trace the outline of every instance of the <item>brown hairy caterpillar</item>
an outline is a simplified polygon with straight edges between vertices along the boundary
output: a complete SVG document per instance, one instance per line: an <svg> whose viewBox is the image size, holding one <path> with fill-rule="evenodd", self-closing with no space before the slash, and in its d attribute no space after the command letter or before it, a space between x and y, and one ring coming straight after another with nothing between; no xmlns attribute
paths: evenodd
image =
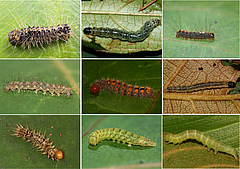
<svg viewBox="0 0 240 169"><path fill-rule="evenodd" d="M201 39L210 40L214 40L214 33L212 32L207 32L201 31L197 32L197 31L190 32L183 30L178 30L175 35L175 38L180 38L189 39L189 40L191 39L196 40Z"/></svg>
<svg viewBox="0 0 240 169"><path fill-rule="evenodd" d="M158 19L152 19L149 21L145 22L145 24L137 31L136 32L132 31L129 32L125 30L121 30L108 28L99 27L99 28L94 27L92 28L89 27L84 29L84 34L89 35L97 36L102 37L116 39L118 39L122 41L135 42L140 42L145 40L150 34L153 30L155 28L160 25L161 25L161 21Z"/></svg>
<svg viewBox="0 0 240 169"><path fill-rule="evenodd" d="M12 46L16 46L21 45L21 46L24 50L27 46L29 50L32 47L30 46L37 47L39 45L44 49L43 45L51 43L53 41L57 41L61 40L66 41L70 38L71 34L71 30L69 26L66 24L61 24L61 25L50 27L32 27L24 28L20 30L15 29L14 31L10 31L8 35L9 41Z"/></svg>
<svg viewBox="0 0 240 169"><path fill-rule="evenodd" d="M215 152L216 155L218 151L233 155L238 161L238 154L236 149L230 146L229 146L217 141L204 133L196 130L187 130L183 132L178 134L176 134L168 133L165 137L165 141L175 144L180 144L184 141L190 139L194 139L200 142L205 146L207 146L208 150L213 149Z"/></svg>
<svg viewBox="0 0 240 169"><path fill-rule="evenodd" d="M97 130L91 133L89 137L89 144L96 146L99 142L106 139L108 140L112 139L114 143L116 140L119 144L121 140L123 144L127 143L130 148L131 146L131 145L150 146L156 146L156 143L151 140L141 136L137 135L125 130L117 128L106 128L108 129L103 129Z"/></svg>
<svg viewBox="0 0 240 169"><path fill-rule="evenodd" d="M103 79L99 81L98 81L94 84L92 84L91 89L91 94L97 95L100 92L106 90L111 91L114 93L120 93L121 95L125 95L139 97L145 97L149 98L150 97L154 98L154 90L149 87L142 87L130 85L128 85L125 83L118 80L116 80L108 78L109 79Z"/></svg>
<svg viewBox="0 0 240 169"><path fill-rule="evenodd" d="M193 85L187 86L180 86L174 87L176 86L168 87L167 86L167 91L165 92L178 93L185 93L197 91L204 90L212 89L229 88L235 88L236 84L237 83L231 82L209 82L207 83L201 83Z"/></svg>
<svg viewBox="0 0 240 169"><path fill-rule="evenodd" d="M12 134L17 137L21 137L28 142L30 142L31 141L35 147L38 147L39 151L45 151L41 154L47 154L49 159L49 156L53 161L56 160L58 161L63 158L63 152L56 148L53 148L56 146L51 144L53 144L53 142L50 143L49 140L51 138L47 138L46 139L45 134L41 134L40 132L35 132L35 130L32 131L28 129L30 128L25 128L20 124L16 124L17 128L14 130L12 130L16 133Z"/></svg>
<svg viewBox="0 0 240 169"><path fill-rule="evenodd" d="M18 81L13 81L4 86L5 93L6 92L10 91L8 90L15 91L16 88L18 90L18 94L21 90L36 90L35 93L37 94L38 91L43 91L43 94L46 95L47 90L53 97L55 92L59 97L62 94L66 94L69 98L72 93L73 93L71 88L67 87L67 86L44 83L36 81L29 81L31 82L25 81L22 82Z"/></svg>

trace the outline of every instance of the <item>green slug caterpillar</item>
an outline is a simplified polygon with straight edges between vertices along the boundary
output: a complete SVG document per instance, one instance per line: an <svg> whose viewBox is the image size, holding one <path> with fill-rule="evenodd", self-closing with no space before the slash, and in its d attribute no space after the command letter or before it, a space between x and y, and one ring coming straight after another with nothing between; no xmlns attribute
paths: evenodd
<svg viewBox="0 0 240 169"><path fill-rule="evenodd" d="M29 142L31 141L35 147L38 147L39 151L45 151L41 154L47 154L49 159L49 156L53 161L56 160L58 161L63 158L63 152L56 148L53 148L56 146L51 144L53 144L53 142L49 142L49 139L51 138L45 138L45 134L41 134L40 132L35 132L35 130L32 131L28 129L30 128L25 128L20 124L16 124L17 127L14 131L13 129L14 133L13 135L17 137L21 137L25 140L26 138L27 142Z"/></svg>
<svg viewBox="0 0 240 169"><path fill-rule="evenodd" d="M217 141L204 133L196 130L187 130L183 132L178 134L176 134L168 133L165 137L165 141L171 143L176 144L180 144L184 141L190 139L194 139L200 142L205 146L207 146L208 150L213 149L215 152L216 155L218 151L233 155L237 160L239 159L237 150L234 148Z"/></svg>
<svg viewBox="0 0 240 169"><path fill-rule="evenodd" d="M91 133L89 137L89 144L96 146L100 141L107 139L108 140L112 139L114 143L116 140L119 144L121 140L123 144L127 143L130 148L131 146L131 145L150 146L156 146L156 143L151 140L141 136L137 135L125 130L117 128L106 128L108 129L103 129L97 130Z"/></svg>

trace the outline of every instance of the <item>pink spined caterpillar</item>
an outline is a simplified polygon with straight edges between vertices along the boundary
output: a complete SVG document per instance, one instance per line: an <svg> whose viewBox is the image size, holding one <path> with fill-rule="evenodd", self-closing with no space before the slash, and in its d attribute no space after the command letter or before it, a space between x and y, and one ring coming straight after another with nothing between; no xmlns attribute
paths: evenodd
<svg viewBox="0 0 240 169"><path fill-rule="evenodd" d="M232 82L209 82L207 83L201 83L188 86L173 86L167 87L167 88L166 92L175 93L188 93L196 91L205 90L213 89L228 88L232 88L236 87L236 83Z"/></svg>
<svg viewBox="0 0 240 169"><path fill-rule="evenodd" d="M213 149L215 152L216 155L218 151L226 153L234 156L237 160L239 159L237 150L234 148L217 141L206 134L197 130L187 130L183 132L178 134L176 134L168 133L165 137L165 141L171 143L176 144L180 144L184 141L190 139L194 139L200 142L205 146L207 146L208 150Z"/></svg>
<svg viewBox="0 0 240 169"><path fill-rule="evenodd" d="M66 24L59 24L61 25L50 27L32 27L24 28L20 30L15 29L14 31L10 31L8 35L9 41L12 46L16 46L21 45L21 46L24 50L27 46L29 50L32 47L30 46L37 47L39 45L44 49L43 45L51 43L53 41L60 41L58 40L66 41L70 38L71 34L71 30L69 26Z"/></svg>
<svg viewBox="0 0 240 169"><path fill-rule="evenodd" d="M131 31L121 30L116 29L99 27L100 28L92 27L94 28L89 27L84 29L84 34L89 35L103 37L107 38L118 39L122 41L126 41L135 43L136 42L141 42L145 40L150 34L153 30L155 28L160 25L161 25L161 21L158 19L152 19L149 21L145 22L145 24L139 30L135 32Z"/></svg>
<svg viewBox="0 0 240 169"><path fill-rule="evenodd" d="M49 142L49 139L51 138L47 138L46 139L45 134L41 134L40 132L35 132L35 130L31 131L29 128L25 128L20 124L16 124L17 127L14 131L13 129L14 133L13 135L17 137L21 137L24 139L22 140L27 140L27 142L29 142L31 141L35 147L36 147L40 150L38 151L45 151L41 154L45 154L54 161L55 160L59 161L59 160L63 158L63 152L55 147L55 145L51 145L54 143L53 142Z"/></svg>
<svg viewBox="0 0 240 169"><path fill-rule="evenodd" d="M58 95L56 96L60 96L62 94L66 94L69 98L72 93L73 95L72 89L66 86L61 85L57 85L45 83L40 82L36 81L29 81L31 82L26 81L20 82L22 81L13 81L4 86L5 93L6 92L10 91L8 90L15 91L17 88L18 92L18 93L22 90L36 90L35 93L37 94L38 91L43 91L43 94L46 95L47 90L53 97L54 95L54 93Z"/></svg>
<svg viewBox="0 0 240 169"><path fill-rule="evenodd" d="M103 79L97 82L91 86L91 94L92 94L96 95L105 90L110 91L111 91L114 93L120 93L121 95L125 95L137 97L144 97L148 98L150 97L154 98L154 90L149 87L142 87L130 85L127 84L118 80L116 80L108 78L109 79Z"/></svg>
<svg viewBox="0 0 240 169"><path fill-rule="evenodd" d="M148 146L156 146L156 143L151 140L141 136L137 135L125 130L117 128L105 128L107 129L103 129L97 130L91 133L89 137L89 144L96 146L100 141L105 140L113 140L113 142L117 141L119 143L122 141L123 144L127 143L130 148L132 146L130 145Z"/></svg>

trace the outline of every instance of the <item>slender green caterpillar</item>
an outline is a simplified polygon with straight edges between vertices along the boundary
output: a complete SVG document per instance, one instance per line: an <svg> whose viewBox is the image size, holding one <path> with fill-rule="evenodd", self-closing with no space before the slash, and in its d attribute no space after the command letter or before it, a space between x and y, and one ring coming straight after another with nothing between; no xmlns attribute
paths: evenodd
<svg viewBox="0 0 240 169"><path fill-rule="evenodd" d="M145 24L139 30L135 32L131 31L129 32L125 30L121 30L108 28L104 28L102 27L98 28L94 27L92 28L89 27L84 29L84 34L108 38L118 39L122 41L127 41L135 43L136 42L140 42L145 40L150 34L153 30L155 28L161 24L160 20L158 19L152 19L149 21L145 22Z"/></svg>
<svg viewBox="0 0 240 169"><path fill-rule="evenodd" d="M208 150L213 149L215 152L216 155L218 151L233 155L238 161L238 154L236 149L232 147L219 142L202 132L195 130L187 130L183 132L178 134L176 134L168 133L165 137L165 141L175 144L179 144L186 140L190 139L194 139L200 142L205 146L207 146Z"/></svg>
<svg viewBox="0 0 240 169"><path fill-rule="evenodd" d="M188 86L178 86L174 87L176 86L167 87L167 91L165 92L178 93L187 93L196 91L212 89L229 88L234 88L236 85L236 83L232 82L210 82L206 83L201 83Z"/></svg>
<svg viewBox="0 0 240 169"><path fill-rule="evenodd" d="M103 129L97 130L91 133L89 137L89 144L96 146L100 141L107 139L108 140L112 139L114 143L117 139L117 141L119 144L121 140L123 144L128 143L128 146L131 147L131 145L150 146L156 146L156 143L151 140L141 136L137 135L125 130L117 128L106 128L108 129Z"/></svg>

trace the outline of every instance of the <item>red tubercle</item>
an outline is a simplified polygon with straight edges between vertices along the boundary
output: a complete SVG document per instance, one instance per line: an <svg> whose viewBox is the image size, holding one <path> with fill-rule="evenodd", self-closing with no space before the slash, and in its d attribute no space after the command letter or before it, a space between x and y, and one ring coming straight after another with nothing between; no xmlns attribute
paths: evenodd
<svg viewBox="0 0 240 169"><path fill-rule="evenodd" d="M93 84L90 90L91 90L91 94L97 94L99 92L100 88L100 86L99 85L95 83L96 84Z"/></svg>
<svg viewBox="0 0 240 169"><path fill-rule="evenodd" d="M182 30L182 32L185 32L185 30Z"/></svg>

